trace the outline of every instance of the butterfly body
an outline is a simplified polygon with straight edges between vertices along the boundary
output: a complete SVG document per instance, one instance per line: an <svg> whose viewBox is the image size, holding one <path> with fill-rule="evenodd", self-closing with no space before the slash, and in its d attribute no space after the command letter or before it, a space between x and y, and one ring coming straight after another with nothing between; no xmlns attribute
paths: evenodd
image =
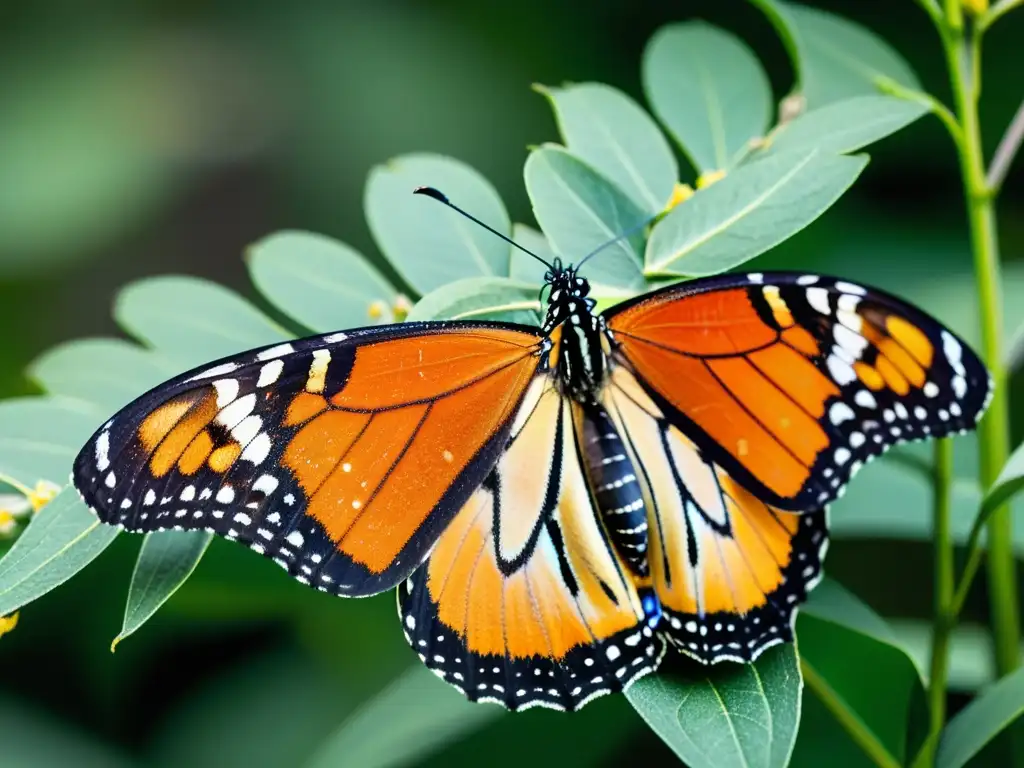
<svg viewBox="0 0 1024 768"><path fill-rule="evenodd" d="M668 645L703 663L750 661L776 643L792 640L796 609L819 578L828 537L826 509L861 465L901 440L954 433L973 427L991 395L987 371L968 348L936 320L884 292L821 276L778 273L721 276L663 288L597 314L586 278L556 262L547 276L547 311L541 327L474 321L408 323L339 332L257 349L189 371L139 397L97 430L74 462L73 483L102 521L136 531L208 529L272 559L302 583L339 596L368 596L396 586L403 632L426 666L470 697L521 710L535 705L573 710L656 669Z"/></svg>

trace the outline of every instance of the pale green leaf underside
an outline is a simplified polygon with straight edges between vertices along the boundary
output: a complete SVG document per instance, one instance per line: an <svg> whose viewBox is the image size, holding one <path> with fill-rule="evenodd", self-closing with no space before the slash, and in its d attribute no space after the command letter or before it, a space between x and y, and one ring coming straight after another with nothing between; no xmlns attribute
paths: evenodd
<svg viewBox="0 0 1024 768"><path fill-rule="evenodd" d="M1012 454L1002 469L999 476L986 496L979 514L985 518L1024 489L1024 444L1021 444Z"/></svg>
<svg viewBox="0 0 1024 768"><path fill-rule="evenodd" d="M1024 667L1001 679L985 690L947 724L941 740L936 758L936 768L961 768L1000 732L1024 713Z"/></svg>
<svg viewBox="0 0 1024 768"><path fill-rule="evenodd" d="M215 283L197 278L178 276L164 276L145 279L129 285L118 294L114 309L115 320L128 332L147 343L170 359L183 370L256 347L286 340L292 336L235 293Z"/></svg>
<svg viewBox="0 0 1024 768"><path fill-rule="evenodd" d="M438 189L454 203L503 234L508 234L511 226L508 215L497 192L480 174L460 161L437 155L413 154L399 157L373 169L368 179L364 200L366 218L378 246L394 268L418 293L423 294L455 280L471 276L507 275L510 246L482 228L427 196L412 194L417 186L431 186Z"/></svg>
<svg viewBox="0 0 1024 768"><path fill-rule="evenodd" d="M282 312L312 331L322 333L371 325L391 320L391 309L397 292L360 253L345 244L321 235L300 231L282 231L261 239L247 250L249 270L252 281L264 296ZM376 317L371 315L371 306L376 304L384 313Z"/></svg>
<svg viewBox="0 0 1024 768"><path fill-rule="evenodd" d="M698 191L691 199L673 209L654 229L647 245L645 273L650 276L666 274L696 276L712 275L742 264L798 232L820 216L856 180L868 159L796 150L772 155L740 168L709 187Z"/></svg>
<svg viewBox="0 0 1024 768"><path fill-rule="evenodd" d="M927 108L915 102L886 95L865 95L834 102L802 114L779 129L772 137L770 152L780 152L790 150L818 151L830 154L852 152L894 133L927 113Z"/></svg>
<svg viewBox="0 0 1024 768"><path fill-rule="evenodd" d="M751 0L766 13L786 43L798 74L797 91L803 95L808 109L814 109L829 103L861 95L877 93L876 77L887 77L909 88L920 90L920 85L911 68L889 44L865 28L839 16L814 8L781 0Z"/></svg>
<svg viewBox="0 0 1024 768"><path fill-rule="evenodd" d="M795 740L799 721L802 682L795 649L791 643L767 650L755 663L748 665L722 664L707 669L688 664L685 672L661 672L638 680L625 692L629 701L653 730L692 768L773 768L787 765Z"/></svg>
<svg viewBox="0 0 1024 768"><path fill-rule="evenodd" d="M67 487L46 506L38 512L9 551L0 562L0 615L6 615L43 595L72 577L102 552L118 534L117 528L101 524L97 518L84 504L74 489Z"/></svg>
<svg viewBox="0 0 1024 768"><path fill-rule="evenodd" d="M732 167L746 149L750 140L765 135L771 120L771 88L765 72L750 49L733 35L703 22L690 22L665 26L653 36L644 53L642 71L645 92L654 112L680 144L699 173Z"/></svg>
<svg viewBox="0 0 1024 768"><path fill-rule="evenodd" d="M544 275L548 268L543 264L520 250L513 248L510 255L509 277L514 280L535 285L539 289L544 283ZM519 223L514 223L512 231L514 240L522 246L550 264L556 256L546 237L534 227Z"/></svg>
<svg viewBox="0 0 1024 768"><path fill-rule="evenodd" d="M895 645L895 639L891 630L884 620L858 598L832 579L825 578L812 590L806 603L801 609L801 613L811 615L838 624L885 643Z"/></svg>
<svg viewBox="0 0 1024 768"><path fill-rule="evenodd" d="M408 321L445 319L456 320L498 320L536 327L540 320L540 304L538 300L538 286L500 277L474 277L453 282L432 292L419 301L410 312Z"/></svg>
<svg viewBox="0 0 1024 768"><path fill-rule="evenodd" d="M642 224L649 217L631 199L591 167L562 148L554 145L546 145L530 153L524 169L526 185L536 218L553 249L567 262L578 263L590 252ZM625 294L643 289L644 281L641 269L642 232L607 247L586 265L586 274L592 285L604 287L610 291L619 290Z"/></svg>
<svg viewBox="0 0 1024 768"><path fill-rule="evenodd" d="M639 105L620 91L600 83L586 83L558 88L540 88L541 92L549 98L554 109L562 138L568 150L604 175L650 215L660 213L668 202L678 178L678 168L669 144L655 123Z"/></svg>
<svg viewBox="0 0 1024 768"><path fill-rule="evenodd" d="M442 684L424 667L418 664L410 668L350 717L329 739L306 768L332 768L339 765L351 765L363 768L387 768L408 764L413 758L422 758L446 744L483 727L503 714L504 710L494 706L471 703L448 686Z"/></svg>
<svg viewBox="0 0 1024 768"><path fill-rule="evenodd" d="M213 534L205 531L163 531L146 534L136 562L129 589L122 629L111 644L111 649L142 626L181 586L191 575L211 542Z"/></svg>

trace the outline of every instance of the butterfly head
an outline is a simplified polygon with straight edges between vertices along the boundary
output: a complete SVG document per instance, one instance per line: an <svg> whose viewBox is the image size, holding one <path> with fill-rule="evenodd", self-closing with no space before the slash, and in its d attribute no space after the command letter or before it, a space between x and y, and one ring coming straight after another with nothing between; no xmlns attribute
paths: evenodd
<svg viewBox="0 0 1024 768"><path fill-rule="evenodd" d="M548 290L547 311L543 329L548 332L575 316L580 318L574 322L578 324L585 318L589 318L596 303L589 295L591 288L588 280L579 275L576 267L570 264L563 266L561 260L556 258L544 276L546 286Z"/></svg>

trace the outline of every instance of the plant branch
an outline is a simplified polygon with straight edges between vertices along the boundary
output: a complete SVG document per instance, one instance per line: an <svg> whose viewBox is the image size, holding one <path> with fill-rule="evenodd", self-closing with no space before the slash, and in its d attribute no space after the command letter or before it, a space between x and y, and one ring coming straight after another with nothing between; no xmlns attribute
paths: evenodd
<svg viewBox="0 0 1024 768"><path fill-rule="evenodd" d="M942 11L936 0L914 0L929 16L938 27L945 23Z"/></svg>
<svg viewBox="0 0 1024 768"><path fill-rule="evenodd" d="M931 735L937 739L945 723L946 713L946 681L947 677L950 635L955 622L955 615L951 610L954 594L954 546L951 531L951 488L953 472L953 449L950 439L940 439L934 444L933 490L934 590L934 615L928 692L931 728Z"/></svg>
<svg viewBox="0 0 1024 768"><path fill-rule="evenodd" d="M986 185L991 194L996 194L1001 186L1007 174L1015 156L1024 140L1024 101L1022 101L1015 115L1003 136L995 152L986 177Z"/></svg>
<svg viewBox="0 0 1024 768"><path fill-rule="evenodd" d="M977 32L980 34L987 30L995 21L1005 14L1024 3L1024 0L1002 0L994 5L982 16L978 19L977 26Z"/></svg>
<svg viewBox="0 0 1024 768"><path fill-rule="evenodd" d="M963 131L954 114L940 101L930 94L907 87L890 78L883 76L877 76L874 81L876 86L884 93L925 106L939 118L947 129L959 151L963 143Z"/></svg>
<svg viewBox="0 0 1024 768"><path fill-rule="evenodd" d="M958 28L951 18L950 27L942 37L954 96L955 112L963 135L958 147L976 275L983 355L992 376L994 391L988 412L979 425L980 485L986 492L996 479L1009 454L1008 405L1001 333L1003 322L999 255L993 200L986 183L978 117L978 101L980 78L980 60L977 34L970 41L965 37L962 23ZM1017 598L1016 571L1012 541L1012 523L1008 509L1005 505L993 513L988 522L988 577L997 670L1004 675L1018 666L1020 627ZM959 0L947 0L947 14L959 12Z"/></svg>
<svg viewBox="0 0 1024 768"><path fill-rule="evenodd" d="M876 765L882 768L899 768L900 763L865 725L859 717L848 708L846 704L814 667L801 657L801 668L805 682L836 719L852 739Z"/></svg>

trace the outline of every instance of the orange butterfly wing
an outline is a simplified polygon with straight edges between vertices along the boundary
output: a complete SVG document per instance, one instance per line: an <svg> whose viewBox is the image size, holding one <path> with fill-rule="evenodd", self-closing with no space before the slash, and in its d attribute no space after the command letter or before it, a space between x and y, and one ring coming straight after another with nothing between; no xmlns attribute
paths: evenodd
<svg viewBox="0 0 1024 768"><path fill-rule="evenodd" d="M86 445L75 462L74 484L103 520L134 531L206 529L246 544L282 565L301 582L344 595L373 594L395 585L412 571L501 454L513 413L539 366L540 339L530 328L474 323L435 323L385 328L315 337L254 351L189 372L141 397L103 426Z"/></svg>
<svg viewBox="0 0 1024 768"><path fill-rule="evenodd" d="M631 370L672 423L750 491L778 508L801 511L818 508L835 498L858 466L900 440L945 435L973 427L986 405L991 388L987 371L967 346L936 321L902 301L881 292L823 277L773 273L725 276L671 287L613 308L604 314L617 344L616 361Z"/></svg>

